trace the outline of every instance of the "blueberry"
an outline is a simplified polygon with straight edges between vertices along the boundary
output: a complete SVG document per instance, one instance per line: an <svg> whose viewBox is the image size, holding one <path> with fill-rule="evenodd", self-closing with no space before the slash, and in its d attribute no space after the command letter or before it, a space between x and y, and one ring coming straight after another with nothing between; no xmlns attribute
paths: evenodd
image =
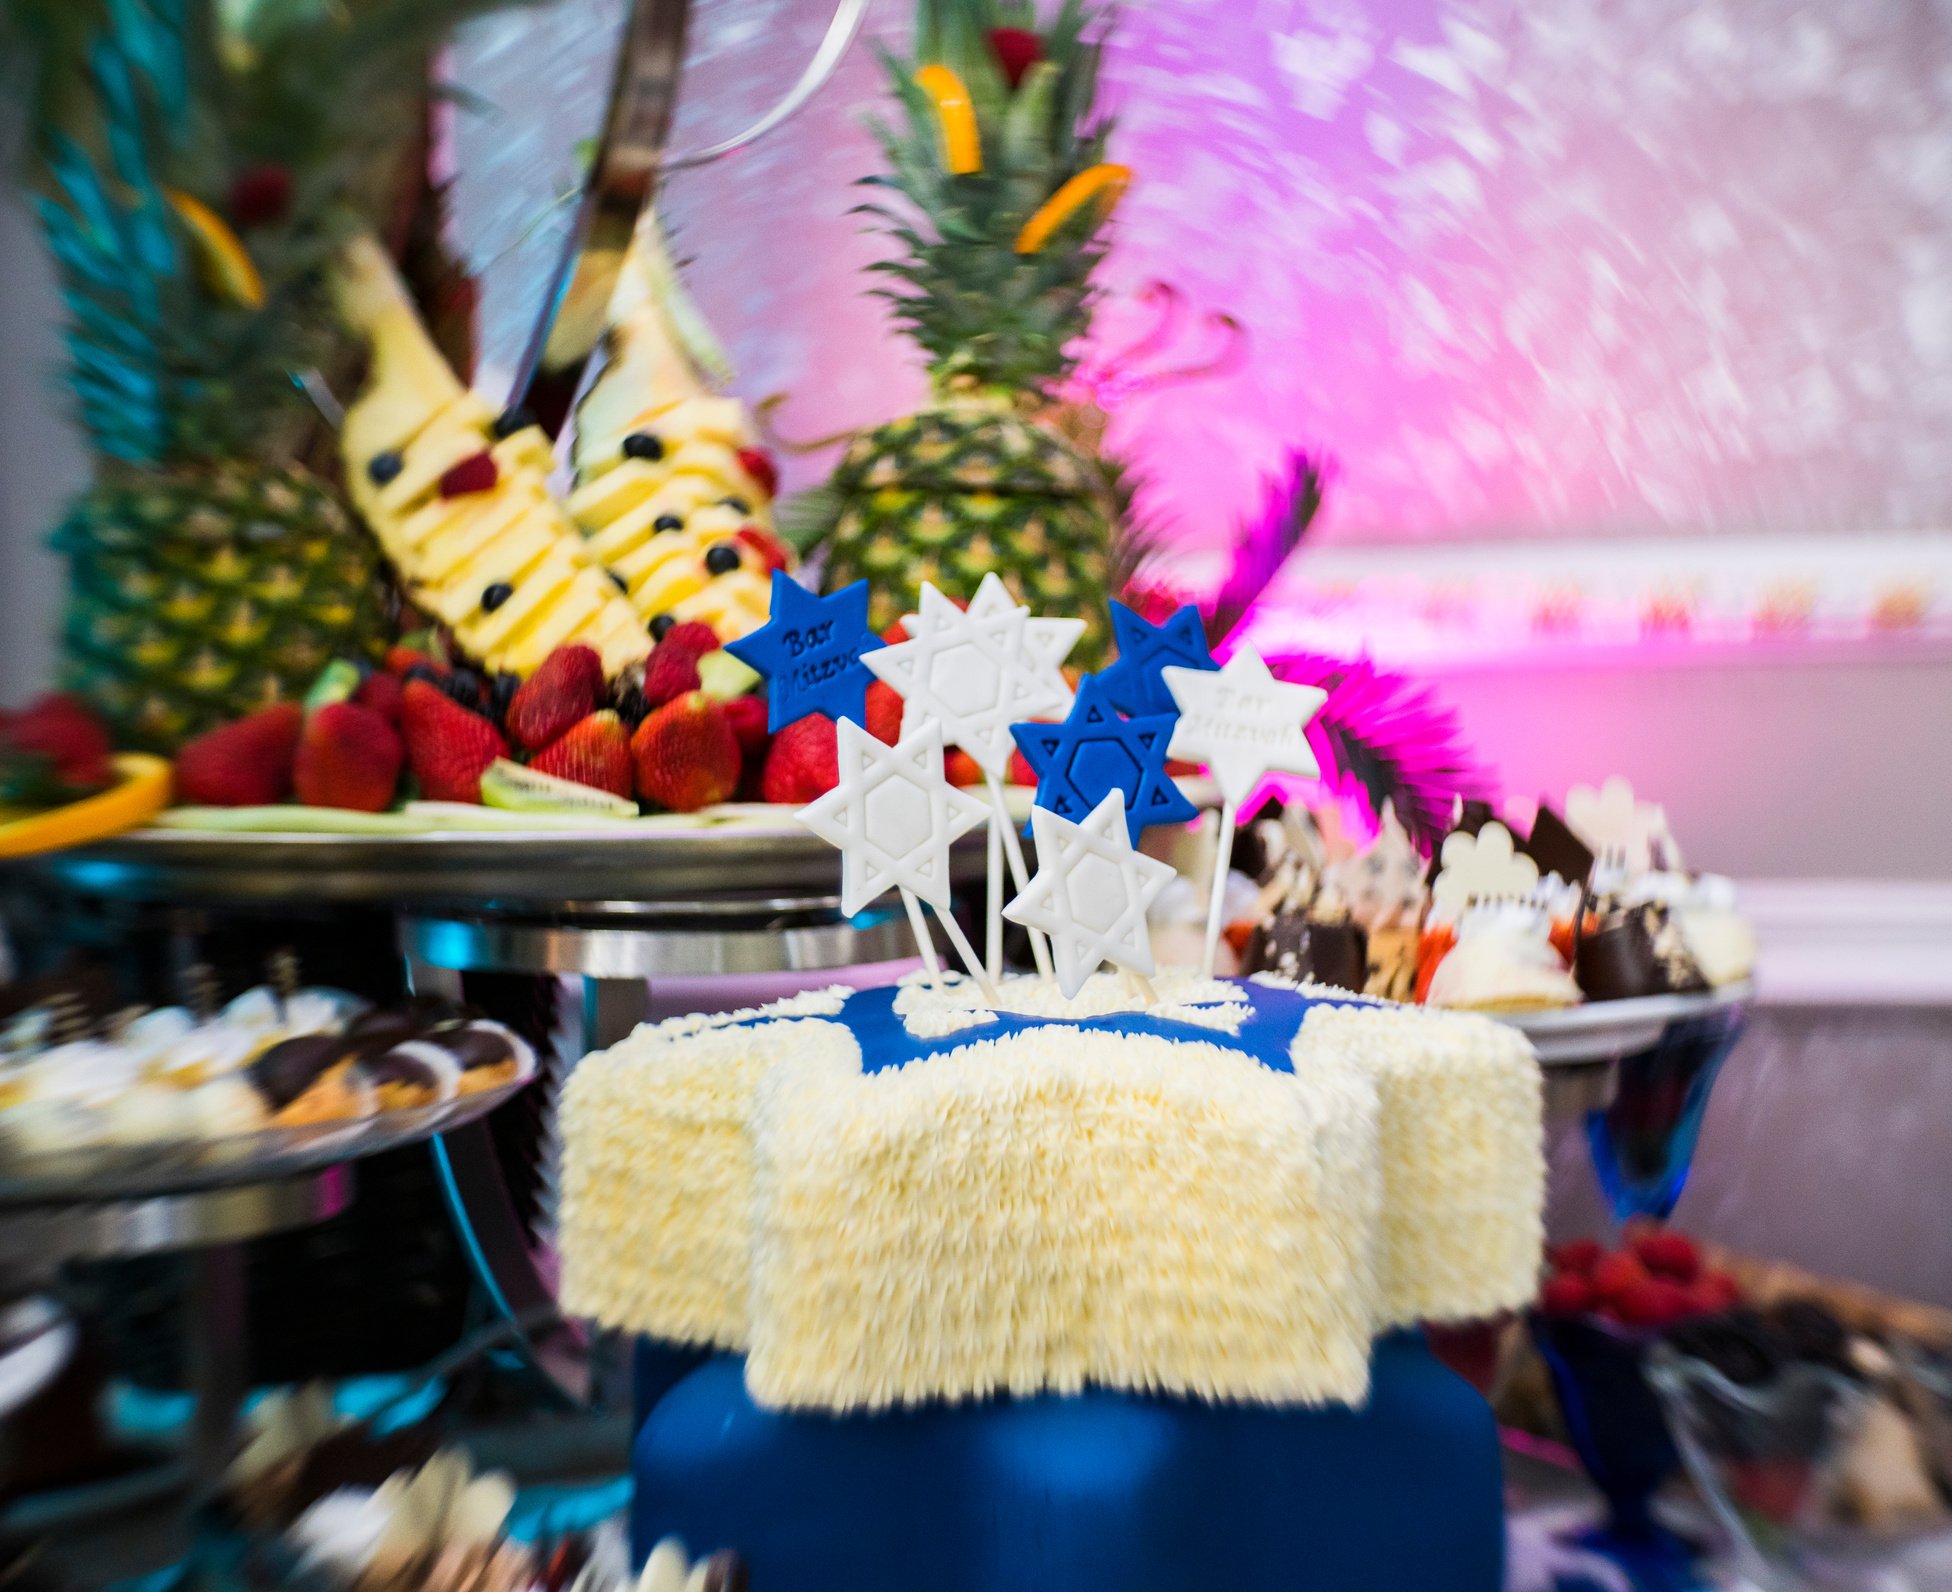
<svg viewBox="0 0 1952 1592"><path fill-rule="evenodd" d="M496 674L490 685L490 703L497 721L504 719L509 706L522 681L519 675L508 672Z"/></svg>
<svg viewBox="0 0 1952 1592"><path fill-rule="evenodd" d="M367 468L369 478L375 485L384 486L400 475L404 467L404 457L397 451L387 451L375 455L369 462Z"/></svg>
<svg viewBox="0 0 1952 1592"><path fill-rule="evenodd" d="M662 460L665 450L662 441L654 434L647 432L634 432L625 437L621 450L626 458L654 461Z"/></svg>
<svg viewBox="0 0 1952 1592"><path fill-rule="evenodd" d="M408 667L404 678L408 681L422 681L440 687L444 679L443 672L429 665L415 664Z"/></svg>
<svg viewBox="0 0 1952 1592"><path fill-rule="evenodd" d="M721 543L711 548L706 554L704 560L707 570L714 575L721 575L729 573L739 568L741 562L738 550L730 544Z"/></svg>
<svg viewBox="0 0 1952 1592"><path fill-rule="evenodd" d="M499 440L537 424L534 414L525 407L517 405L504 410L493 423L493 435Z"/></svg>
<svg viewBox="0 0 1952 1592"><path fill-rule="evenodd" d="M660 533L676 531L683 529L683 521L681 517L675 514L666 513L659 516L653 521L653 531Z"/></svg>
<svg viewBox="0 0 1952 1592"><path fill-rule="evenodd" d="M491 584L484 589L479 606L486 612L493 613L514 595L514 587L506 582L497 582Z"/></svg>
<svg viewBox="0 0 1952 1592"><path fill-rule="evenodd" d="M634 732L651 710L641 688L633 686L626 686L618 691L615 698L614 709L627 728Z"/></svg>
<svg viewBox="0 0 1952 1592"><path fill-rule="evenodd" d="M676 624L675 616L667 613L657 615L649 621L649 632L655 641L661 641Z"/></svg>
<svg viewBox="0 0 1952 1592"><path fill-rule="evenodd" d="M751 513L751 506L747 500L733 494L719 500L720 505L728 507L738 514L745 515Z"/></svg>
<svg viewBox="0 0 1952 1592"><path fill-rule="evenodd" d="M627 595L628 591L628 584L623 577L613 570L607 570L606 573L618 592Z"/></svg>

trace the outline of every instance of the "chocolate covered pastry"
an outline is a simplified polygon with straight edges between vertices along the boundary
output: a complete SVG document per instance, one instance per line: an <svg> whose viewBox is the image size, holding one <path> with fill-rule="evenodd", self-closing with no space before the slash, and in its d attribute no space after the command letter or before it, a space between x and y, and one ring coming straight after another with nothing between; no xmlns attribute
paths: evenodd
<svg viewBox="0 0 1952 1592"><path fill-rule="evenodd" d="M461 1025L439 1028L423 1036L422 1042L448 1054L459 1067L458 1092L465 1095L496 1088L515 1081L529 1066L528 1047L504 1025L488 1020L476 1020Z"/></svg>
<svg viewBox="0 0 1952 1592"><path fill-rule="evenodd" d="M1257 928L1247 951L1246 971L1269 971L1300 982L1311 981L1361 993L1368 981L1367 938L1361 928L1345 916L1338 921L1319 921L1304 913L1283 913Z"/></svg>
<svg viewBox="0 0 1952 1592"><path fill-rule="evenodd" d="M1667 994L1700 992L1707 987L1670 912L1661 902L1644 901L1632 906L1600 906L1586 915L1575 947L1574 966L1579 986L1590 1000L1606 1001Z"/></svg>
<svg viewBox="0 0 1952 1592"><path fill-rule="evenodd" d="M279 1041L262 1053L248 1068L249 1080L267 1103L273 1127L295 1127L348 1120L369 1114L376 1109L371 1088L357 1072L357 1054L340 1034L306 1034Z"/></svg>

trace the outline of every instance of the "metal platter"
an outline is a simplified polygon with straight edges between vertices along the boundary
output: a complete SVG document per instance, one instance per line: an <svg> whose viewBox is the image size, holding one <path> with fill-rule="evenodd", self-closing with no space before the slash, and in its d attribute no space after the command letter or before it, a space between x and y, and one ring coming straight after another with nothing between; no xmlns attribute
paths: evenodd
<svg viewBox="0 0 1952 1592"><path fill-rule="evenodd" d="M1753 995L1753 983L1746 980L1703 994L1679 994L1592 1003L1547 1011L1493 1015L1530 1037L1542 1065L1569 1067L1607 1063L1654 1047L1671 1025L1725 1011L1734 1017Z"/></svg>
<svg viewBox="0 0 1952 1592"><path fill-rule="evenodd" d="M36 870L78 892L97 897L202 905L305 901L400 906L454 905L512 909L574 901L654 902L726 895L835 895L840 885L840 854L802 828L741 825L638 833L535 831L358 835L288 832L230 833L149 828L35 861ZM985 857L980 833L957 846L957 871L980 877Z"/></svg>
<svg viewBox="0 0 1952 1592"><path fill-rule="evenodd" d="M520 1092L535 1077L534 1070L505 1084L428 1107L398 1109L347 1122L272 1129L222 1139L101 1146L30 1155L0 1148L0 1219L24 1207L101 1203L223 1190L293 1179L385 1151L417 1143L478 1120Z"/></svg>

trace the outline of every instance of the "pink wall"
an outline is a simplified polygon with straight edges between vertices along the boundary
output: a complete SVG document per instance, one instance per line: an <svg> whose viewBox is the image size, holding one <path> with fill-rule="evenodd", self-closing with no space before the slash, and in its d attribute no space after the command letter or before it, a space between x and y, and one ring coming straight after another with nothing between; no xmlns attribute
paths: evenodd
<svg viewBox="0 0 1952 1592"><path fill-rule="evenodd" d="M1430 675L1442 697L1459 711L1468 735L1487 764L1501 771L1508 795L1538 796L1622 772L1643 793L1664 803L1690 864L1740 877L1952 880L1952 663L1863 662L1809 664L1699 663L1673 666L1496 670Z"/></svg>

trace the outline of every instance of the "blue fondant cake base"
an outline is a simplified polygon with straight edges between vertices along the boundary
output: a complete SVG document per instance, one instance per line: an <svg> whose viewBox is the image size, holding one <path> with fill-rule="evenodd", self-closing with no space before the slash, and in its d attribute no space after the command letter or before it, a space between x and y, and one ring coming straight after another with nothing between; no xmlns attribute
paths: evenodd
<svg viewBox="0 0 1952 1592"><path fill-rule="evenodd" d="M1499 1451L1494 1423L1484 1400L1430 1354L1420 1335L1400 1333L1376 1345L1371 1399L1363 1409L1283 1410L1171 1400L1099 1391L855 1417L765 1412L747 1398L739 1356L700 1357L646 1344L640 1359L640 1406L648 1409L634 1448L633 1544L639 1563L662 1537L678 1536L693 1555L736 1547L763 1592L1199 1592L1222 1588L1358 1592L1498 1592L1502 1582L1503 1530Z"/></svg>

